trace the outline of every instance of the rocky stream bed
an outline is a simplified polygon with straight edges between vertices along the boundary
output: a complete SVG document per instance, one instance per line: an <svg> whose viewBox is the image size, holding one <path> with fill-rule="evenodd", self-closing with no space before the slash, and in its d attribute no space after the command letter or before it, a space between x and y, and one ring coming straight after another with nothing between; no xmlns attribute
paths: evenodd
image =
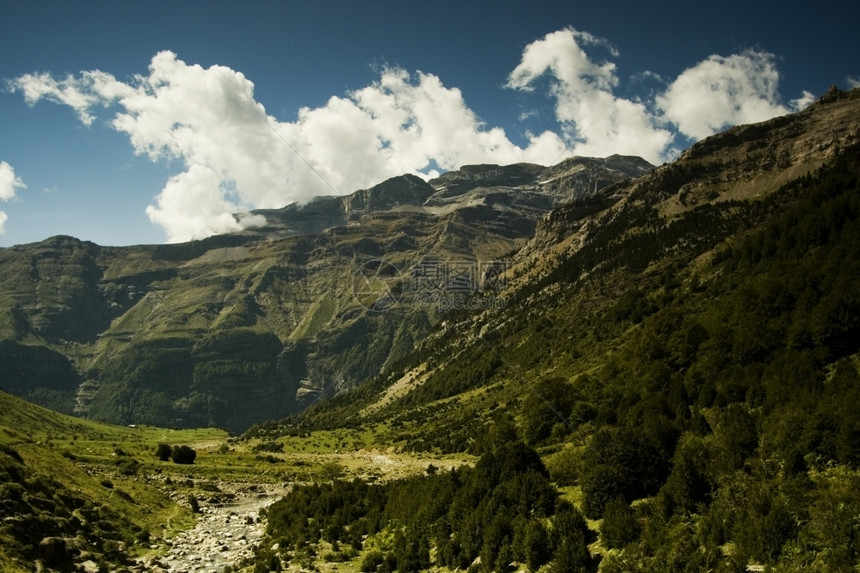
<svg viewBox="0 0 860 573"><path fill-rule="evenodd" d="M229 501L212 503L201 502L198 520L194 527L162 543L170 548L166 554L143 557L132 570L141 572L166 573L222 573L230 567L235 568L247 562L253 555L254 550L264 535L265 521L259 517L259 511L280 498L286 491L281 488L265 488L261 486L246 490L240 490L230 496Z"/></svg>

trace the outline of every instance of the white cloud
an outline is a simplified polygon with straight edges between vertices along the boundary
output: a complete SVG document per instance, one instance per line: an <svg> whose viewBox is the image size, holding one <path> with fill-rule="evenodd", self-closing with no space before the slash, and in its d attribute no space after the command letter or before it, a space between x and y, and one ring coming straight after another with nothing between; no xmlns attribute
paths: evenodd
<svg viewBox="0 0 860 573"><path fill-rule="evenodd" d="M607 46L613 56L618 52L605 41L585 32L580 32L570 27L562 30L548 34L543 38L526 46L520 64L509 74L508 87L529 91L533 89L532 82L549 70L559 83L553 89L560 90L575 90L580 83L587 83L598 89L605 91L615 86L618 82L615 72L615 65L610 62L595 64L581 46Z"/></svg>
<svg viewBox="0 0 860 573"><path fill-rule="evenodd" d="M794 111L799 111L804 109L816 101L816 96L807 90L803 90L801 96L798 98L790 100L789 105L789 110L793 112Z"/></svg>
<svg viewBox="0 0 860 573"><path fill-rule="evenodd" d="M17 195L17 189L25 189L26 186L21 178L15 174L14 168L8 163L4 161L0 161L0 201L11 201L15 199ZM5 224L8 219L8 215L4 211L0 211L0 234L5 233Z"/></svg>
<svg viewBox="0 0 860 573"><path fill-rule="evenodd" d="M845 80L848 85L849 90L850 89L854 89L860 87L860 77L847 76Z"/></svg>
<svg viewBox="0 0 860 573"><path fill-rule="evenodd" d="M234 217L235 205L227 197L229 192L215 171L207 167L195 164L186 171L171 178L157 198L157 206L150 206L145 210L152 222L161 225L167 232L169 242L181 241L204 238L212 235L238 231L249 226L265 224L265 217L245 215L241 218Z"/></svg>
<svg viewBox="0 0 860 573"><path fill-rule="evenodd" d="M683 72L669 84L651 72L640 72L633 80L658 83L657 94L644 99L628 99L615 95L620 82L612 60L621 56L608 41L568 27L530 43L507 79L506 88L527 92L548 87L559 129L528 135L525 147L514 144L500 127L486 126L468 106L459 89L445 86L437 75L386 68L371 85L330 99L321 107L299 109L296 121L285 123L268 114L254 96L254 84L240 72L223 66L188 65L170 51L155 54L146 73L124 82L96 69L58 80L47 74L27 74L7 83L33 106L42 98L71 107L85 126L94 123L98 108L112 108L109 126L127 135L135 152L156 161L180 161L184 170L170 179L146 211L151 221L165 228L169 241L181 241L258 225L262 218L247 215L252 208L276 208L322 194L345 194L407 172L427 177L469 163L555 162L565 154L604 156L617 153L639 155L657 164L674 156L676 133L702 138L728 125L765 119L807 105L813 98L807 91L784 107L777 97L778 76L772 55L752 50L728 57L714 55Z"/></svg>
<svg viewBox="0 0 860 573"><path fill-rule="evenodd" d="M747 50L741 53L726 57L713 55L681 73L656 100L657 107L661 110L667 120L676 125L679 131L689 137L697 139L703 138L732 125L758 122L794 111L809 103L811 96L808 92L792 102L792 109L779 103L778 90L779 75L773 54L756 50Z"/></svg>
<svg viewBox="0 0 860 573"><path fill-rule="evenodd" d="M507 88L531 92L538 79L547 74L551 77L550 91L555 100L556 119L560 122L563 135L570 144L574 153L580 155L606 156L614 153L639 155L652 162L661 163L666 149L673 137L672 133L659 125L644 103L615 96L613 92L619 84L615 64L608 61L598 63L586 52L586 48L607 48L611 56L618 57L618 52L606 41L587 33L568 28L547 35L526 47L520 63L508 77Z"/></svg>
<svg viewBox="0 0 860 573"><path fill-rule="evenodd" d="M5 201L10 201L16 198L16 189L24 189L27 187L21 178L16 175L13 167L8 163L4 161L0 161L0 200Z"/></svg>
<svg viewBox="0 0 860 573"><path fill-rule="evenodd" d="M605 40L569 27L549 34L525 47L521 61L508 77L507 88L531 92L540 78L546 75L550 77L550 92L555 101L555 113L565 142L578 155L604 156L614 153L639 155L656 164L673 158L678 153L674 143L677 133L696 139L706 137L731 125L756 122L802 109L814 101L814 96L806 91L786 106L780 103L778 93L779 76L773 55L763 51L749 50L727 57L713 55L686 70L667 85L662 77L647 70L634 75L630 80L657 82L663 86L647 99L627 99L614 94L619 85L615 64L610 61L599 61L591 54L597 48L607 49L611 57L619 58L619 53Z"/></svg>
<svg viewBox="0 0 860 573"><path fill-rule="evenodd" d="M111 127L127 134L134 149L154 161L180 159L186 170L169 180L147 212L151 221L164 227L170 241L181 241L261 223L260 217L232 217L251 208L275 208L323 194L345 194L403 173L423 174L432 164L447 169L478 162L550 161L564 151L564 144L555 134L533 137L530 145L522 149L511 142L500 128L486 129L455 88L446 88L437 76L418 72L414 76L401 69L385 69L374 84L341 97L332 97L322 108L301 108L296 122L281 122L265 113L264 107L253 98L254 84L239 72L222 66L187 65L171 52L161 52L152 59L147 76L139 75L126 84L103 72L91 71L58 82L46 74L21 76L9 85L33 105L41 98L71 106L85 125L93 123L95 106L116 106Z"/></svg>
<svg viewBox="0 0 860 573"><path fill-rule="evenodd" d="M72 107L76 112L80 121L86 126L90 126L95 118L91 112L91 108L98 104L105 105L120 96L122 89L122 84L117 83L111 75L96 71L82 72L79 78L69 75L59 82L48 73L26 74L7 84L14 91L20 91L29 105L34 106L39 100L44 99Z"/></svg>

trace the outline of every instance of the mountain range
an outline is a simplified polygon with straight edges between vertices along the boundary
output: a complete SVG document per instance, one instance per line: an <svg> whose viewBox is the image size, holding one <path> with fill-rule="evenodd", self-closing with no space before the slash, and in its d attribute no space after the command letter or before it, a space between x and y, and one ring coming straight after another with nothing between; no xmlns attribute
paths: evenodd
<svg viewBox="0 0 860 573"><path fill-rule="evenodd" d="M673 162L656 167L636 157L570 158L557 165L466 166L428 182L406 175L345 197L320 197L306 204L264 211L266 226L185 244L103 247L64 236L0 251L0 388L57 410L124 425L120 428L49 412L1 392L0 470L6 475L0 534L14 563L36 554L43 562L68 564L89 557L105 563L126 560L129 544L148 543L155 530L171 536L169 495L217 491L230 474L293 485L289 494L266 510L265 536L244 571L350 562L358 570L601 571L849 571L860 566L860 185L860 91L832 90L802 112L729 129L695 144ZM194 437L204 455L193 471L150 459L156 436ZM420 468L410 477L386 478L374 470L349 481L335 459L351 465L362 459L393 467L406 458ZM54 531L48 541L24 527L29 514ZM221 430L181 430L193 426L216 426L244 434L221 443ZM66 468L60 481L49 476L52 463ZM136 499L160 499L154 514ZM307 448L324 450L326 458L305 458ZM114 467L101 482L88 475Z"/></svg>
<svg viewBox="0 0 860 573"><path fill-rule="evenodd" d="M551 422L569 425L569 418L546 408L556 390L532 392L532 386L548 379L571 381L613 368L625 351L637 357L642 345L655 344L654 359L665 359L666 347L693 329L705 338L690 343L688 362L700 345L720 334L728 348L722 367L747 368L753 357L768 362L779 345L806 349L833 344L839 351L818 350L825 365L856 352L860 333L860 284L846 225L856 214L852 205L835 214L833 204L806 190L829 178L830 170L848 179L840 188L850 199L857 163L860 93L833 90L805 111L758 124L736 127L697 143L675 161L557 207L539 220L532 237L507 258L501 288L475 295L505 304L473 305L478 311L456 309L444 315L407 358L363 386L311 408L300 420L337 426L402 417L427 419L426 407L439 408L442 397L459 405L479 387L491 395L460 417L440 418L447 438L487 418L486 400L501 405L503 395L519 407L524 397ZM721 372L711 363L684 384L687 397L701 391L700 384L714 385ZM682 361L662 365L661 384L681 384L691 364ZM797 323L768 327L755 305L782 304L780 320ZM790 279L798 273L811 280L802 310ZM774 262L781 241L790 245L795 262ZM628 365L633 380L650 377L638 366ZM827 266L830 250L841 262ZM656 321L659 335L644 327ZM741 265L734 259L754 257ZM748 242L771 241L766 247Z"/></svg>
<svg viewBox="0 0 860 573"><path fill-rule="evenodd" d="M641 175L654 167L640 158L615 156L604 159L572 158L550 168L530 164L467 166L428 182L405 175L343 197L319 197L306 204L262 211L268 224L245 232L176 245L105 247L63 236L0 251L4 275L0 282L0 387L56 410L119 424L141 423L184 427L217 426L240 432L257 423L295 413L318 399L354 386L410 352L446 309L426 297L446 290L429 292L426 272L450 273L460 297L482 288L482 274L529 239L543 216L566 201L592 196L609 185ZM382 313L380 305L393 300L395 287L398 304Z"/></svg>

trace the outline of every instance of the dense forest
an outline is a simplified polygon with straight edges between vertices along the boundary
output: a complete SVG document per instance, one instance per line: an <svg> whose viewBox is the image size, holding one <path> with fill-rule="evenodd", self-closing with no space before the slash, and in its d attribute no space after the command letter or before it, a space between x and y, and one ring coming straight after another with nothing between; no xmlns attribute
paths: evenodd
<svg viewBox="0 0 860 573"><path fill-rule="evenodd" d="M470 318L455 313L408 358L353 393L319 404L302 416L254 429L255 434L388 422L403 450L470 453L479 456L476 466L385 484L337 482L299 488L269 511L269 533L281 552L262 551L259 567L300 559L323 541L341 552L368 550L365 571L417 571L431 566L504 572L513 564L535 571L657 571L743 571L753 563L781 571L850 571L860 566L860 160L859 147L851 147L826 166L754 201L727 201L699 206L670 221L660 216L647 187L602 223L587 245L510 299L517 304L479 336L464 336ZM421 364L430 365L423 384L372 414L365 409L394 379Z"/></svg>
<svg viewBox="0 0 860 573"><path fill-rule="evenodd" d="M597 563L588 552L587 543L593 540L582 514L570 503L560 499L538 454L522 443L508 442L484 454L474 466L439 473L431 464L425 475L381 484L368 484L358 479L297 487L290 495L268 509L268 531L283 556L301 562L313 563L314 551L310 546L321 541L331 545L332 551L326 558L331 561L346 560L364 548L361 571L418 571L434 565L464 570L474 563L483 563L486 570L503 570L515 560L536 569L553 560L556 571L593 570ZM280 558L265 549L259 556L257 571L266 571L279 568Z"/></svg>

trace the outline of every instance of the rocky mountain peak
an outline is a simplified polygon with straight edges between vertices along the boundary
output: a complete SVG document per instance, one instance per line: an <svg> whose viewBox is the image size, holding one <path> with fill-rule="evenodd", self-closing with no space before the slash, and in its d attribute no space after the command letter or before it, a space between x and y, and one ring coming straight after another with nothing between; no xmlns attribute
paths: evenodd
<svg viewBox="0 0 860 573"><path fill-rule="evenodd" d="M391 178L368 189L357 191L342 198L344 215L349 218L375 211L385 211L404 206L421 206L434 191L433 187L417 176L407 174Z"/></svg>
<svg viewBox="0 0 860 573"><path fill-rule="evenodd" d="M539 165L526 163L520 163L504 166L489 164L465 165L455 171L450 171L428 182L443 197L461 195L477 188L500 187L515 187L535 184L545 167Z"/></svg>

